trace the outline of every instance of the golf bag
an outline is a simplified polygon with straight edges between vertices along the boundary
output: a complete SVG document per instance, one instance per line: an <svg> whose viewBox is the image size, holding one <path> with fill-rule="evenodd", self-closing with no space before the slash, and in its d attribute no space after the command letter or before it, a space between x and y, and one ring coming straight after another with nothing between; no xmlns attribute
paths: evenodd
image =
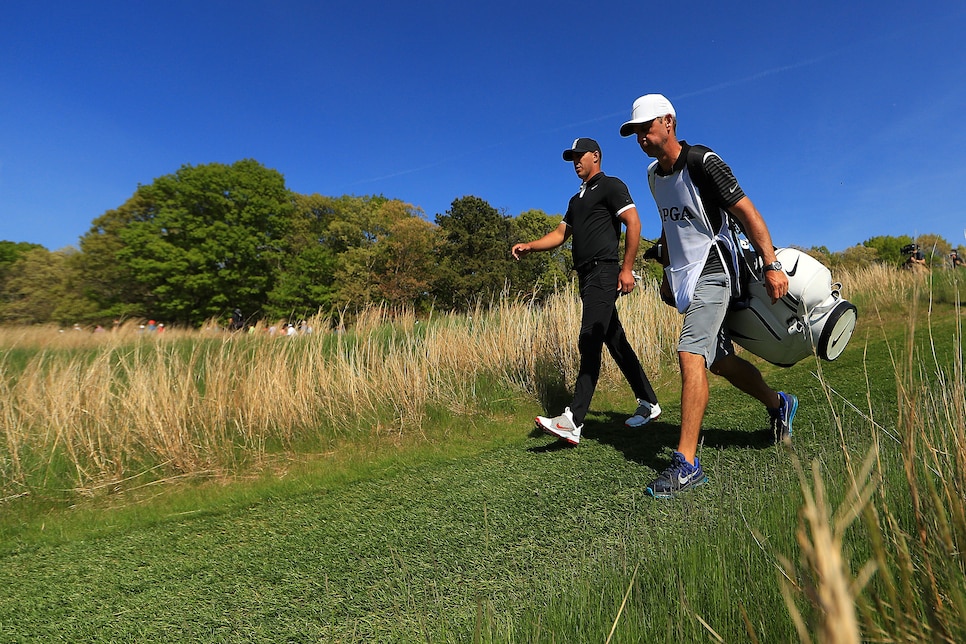
<svg viewBox="0 0 966 644"><path fill-rule="evenodd" d="M773 305L764 285L761 259L745 236L740 224L731 217L727 228L729 255L733 252L728 270L732 283L731 306L725 322L733 342L771 363L787 368L814 353L824 360L832 361L842 353L851 337L857 318L857 308L840 295L841 284L832 284L830 271L818 261L803 252L790 248L776 249L776 257L781 263L789 283L788 293ZM712 198L716 191L712 180L705 171L703 159L711 150L704 146L689 146L686 161L689 175L697 188L713 228L720 230L726 207Z"/></svg>
<svg viewBox="0 0 966 644"><path fill-rule="evenodd" d="M747 298L741 307L734 307L726 319L726 325L733 341L754 354L778 366L788 367L814 353L824 360L835 360L844 350L852 335L857 317L857 308L840 295L841 284L832 284L830 271L818 261L803 252L790 248L776 249L776 257L781 263L789 283L788 293L773 304L766 291L760 269L752 263L752 277L747 286ZM754 251L746 246L744 260L748 260Z"/></svg>

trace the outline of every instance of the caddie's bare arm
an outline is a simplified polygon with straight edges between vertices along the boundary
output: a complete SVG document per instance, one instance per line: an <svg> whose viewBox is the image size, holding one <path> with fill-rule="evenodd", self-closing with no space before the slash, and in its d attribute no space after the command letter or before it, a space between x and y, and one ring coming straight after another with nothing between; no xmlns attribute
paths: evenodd
<svg viewBox="0 0 966 644"><path fill-rule="evenodd" d="M557 228L539 239L525 243L519 243L513 246L511 250L512 256L518 260L531 252L538 251L547 251L558 247L564 243L569 237L571 233L570 228L564 223L560 223Z"/></svg>
<svg viewBox="0 0 966 644"><path fill-rule="evenodd" d="M742 225L748 239L754 247L766 265L776 261L776 257L772 240L765 221L750 199L746 196L728 209L738 220ZM764 276L766 291L771 298L773 303L788 292L788 279L783 271L765 271Z"/></svg>
<svg viewBox="0 0 966 644"><path fill-rule="evenodd" d="M624 293L628 293L632 291L635 285L633 269L640 241L641 223L635 206L624 211L619 215L619 219L624 223L626 229L625 240L625 250L617 288Z"/></svg>

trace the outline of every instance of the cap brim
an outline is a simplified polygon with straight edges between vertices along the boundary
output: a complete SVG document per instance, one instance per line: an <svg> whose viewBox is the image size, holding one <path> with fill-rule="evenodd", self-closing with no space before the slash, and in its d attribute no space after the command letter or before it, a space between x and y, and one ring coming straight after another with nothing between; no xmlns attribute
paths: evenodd
<svg viewBox="0 0 966 644"><path fill-rule="evenodd" d="M563 152L563 160L568 161L572 161L575 153L579 154L581 156L589 150L576 150L568 149Z"/></svg>
<svg viewBox="0 0 966 644"><path fill-rule="evenodd" d="M625 137L630 136L633 132L635 127L637 124L646 122L647 121L632 120L624 123L620 128L620 136Z"/></svg>

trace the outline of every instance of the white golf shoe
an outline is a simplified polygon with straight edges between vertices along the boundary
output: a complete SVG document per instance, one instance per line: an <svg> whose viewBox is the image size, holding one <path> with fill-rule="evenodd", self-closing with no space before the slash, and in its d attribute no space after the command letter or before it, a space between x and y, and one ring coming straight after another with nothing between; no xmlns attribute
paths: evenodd
<svg viewBox="0 0 966 644"><path fill-rule="evenodd" d="M625 421L625 426L633 428L640 427L658 418L662 410L658 403L651 404L638 398L639 405L634 415Z"/></svg>
<svg viewBox="0 0 966 644"><path fill-rule="evenodd" d="M580 435L583 425L577 426L574 421L572 412L568 406L561 415L552 418L541 416L536 417L535 422L536 426L543 431L571 444L576 445L579 443Z"/></svg>

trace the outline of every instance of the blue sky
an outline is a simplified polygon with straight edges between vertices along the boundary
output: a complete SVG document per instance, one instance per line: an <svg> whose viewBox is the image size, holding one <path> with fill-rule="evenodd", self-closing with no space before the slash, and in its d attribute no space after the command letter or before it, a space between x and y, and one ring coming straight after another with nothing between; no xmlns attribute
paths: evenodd
<svg viewBox="0 0 966 644"><path fill-rule="evenodd" d="M938 233L954 244L966 244L966 46L966 2L844 1L726 3L697 0L682 3L529 1L368 3L287 1L5 2L0 17L0 240L37 242L52 250L76 244L96 217L122 204L141 185L189 165L253 158L283 174L291 190L335 196L380 194L419 206L431 221L461 196L476 195L510 216L532 208L560 214L580 183L560 153L578 136L596 137L603 149L603 170L626 181L641 213L643 237L657 238L660 226L645 181L646 158L633 140L617 133L636 96L663 92L677 107L680 138L710 146L724 158L767 220L776 244L841 250L876 235Z"/></svg>

